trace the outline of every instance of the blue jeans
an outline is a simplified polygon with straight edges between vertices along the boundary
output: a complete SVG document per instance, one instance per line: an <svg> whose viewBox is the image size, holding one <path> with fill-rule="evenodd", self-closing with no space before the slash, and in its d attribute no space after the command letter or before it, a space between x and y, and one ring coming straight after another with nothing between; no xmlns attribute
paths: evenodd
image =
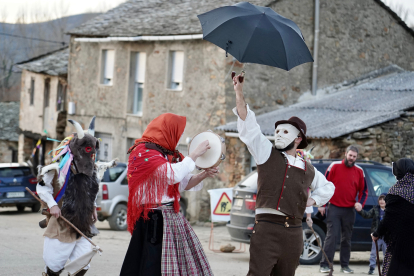
<svg viewBox="0 0 414 276"><path fill-rule="evenodd" d="M370 267L371 269L375 269L376 261L376 248L375 243L376 242L372 241L372 247L370 255ZM383 257L385 254L387 246L383 239L379 239L377 240L378 244L378 249L383 251Z"/></svg>

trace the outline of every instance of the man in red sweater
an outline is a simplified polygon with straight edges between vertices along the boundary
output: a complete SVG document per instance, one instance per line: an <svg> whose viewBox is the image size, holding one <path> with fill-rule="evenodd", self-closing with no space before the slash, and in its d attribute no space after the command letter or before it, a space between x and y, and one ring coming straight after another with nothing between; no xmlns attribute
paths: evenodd
<svg viewBox="0 0 414 276"><path fill-rule="evenodd" d="M335 191L333 196L327 206L318 208L319 212L324 215L326 211L327 233L324 245L324 249L330 262L332 263L335 251L336 242L340 237L338 234L341 233L341 241L340 254L341 272L348 273L353 273L353 270L349 268L349 262L351 250L351 239L355 217L355 207L364 207L368 194L367 187L364 175L363 169L355 164L358 154L358 149L354 146L349 146L346 151L345 155L345 159L341 161L333 162L328 168L325 175L327 180L332 182L335 186ZM323 255L320 265L320 272L329 273L328 263ZM358 194L358 202L355 200Z"/></svg>

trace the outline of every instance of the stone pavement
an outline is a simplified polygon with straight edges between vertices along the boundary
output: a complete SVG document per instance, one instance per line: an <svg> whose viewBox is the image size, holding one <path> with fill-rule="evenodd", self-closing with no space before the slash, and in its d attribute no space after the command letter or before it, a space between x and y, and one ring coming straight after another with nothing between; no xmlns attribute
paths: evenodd
<svg viewBox="0 0 414 276"><path fill-rule="evenodd" d="M43 243L42 235L44 231L38 227L38 222L44 217L37 213L31 213L27 207L24 213L18 213L16 208L0 208L0 276L23 276L40 275L44 265L42 257ZM93 241L104 250L102 256L96 256L92 261L90 270L87 275L106 276L119 275L120 270L130 239L130 235L127 231L121 232L110 230L109 225L106 221L104 222L98 222L97 226L101 233ZM248 250L249 246L246 244L246 252L242 253L216 253L208 250L208 244L210 233L210 227L194 226L194 229L198 236L204 248L215 276L237 276L246 275L248 270L249 254ZM355 275L367 275L368 267L369 252L353 252L351 260L351 268L355 270ZM217 250L221 245L229 243L238 246L236 242L231 242L230 238L225 227L221 226L214 229L214 246ZM300 266L297 271L296 275L301 276L326 275L318 272L318 265L311 266ZM339 272L340 268L339 264L335 264L335 275L344 275ZM338 261L338 255L335 259Z"/></svg>

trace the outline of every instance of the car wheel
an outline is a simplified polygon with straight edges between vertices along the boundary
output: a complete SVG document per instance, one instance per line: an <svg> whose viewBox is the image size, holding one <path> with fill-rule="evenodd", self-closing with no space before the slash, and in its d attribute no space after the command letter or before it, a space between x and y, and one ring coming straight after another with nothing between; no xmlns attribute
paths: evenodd
<svg viewBox="0 0 414 276"><path fill-rule="evenodd" d="M185 203L182 201L178 202L180 203L180 208L179 212L183 214L184 217L186 217L186 211L187 207Z"/></svg>
<svg viewBox="0 0 414 276"><path fill-rule="evenodd" d="M123 204L118 204L115 208L112 214L108 219L109 224L111 229L114 230L118 231L122 231L127 229L127 206Z"/></svg>
<svg viewBox="0 0 414 276"><path fill-rule="evenodd" d="M302 223L303 229L303 251L300 257L300 264L307 265L315 264L319 263L322 257L322 251L318 244L317 238L318 239L322 247L325 240L325 232L317 225L313 223L313 228L315 232L317 237L316 238L311 229L309 228L305 222Z"/></svg>
<svg viewBox="0 0 414 276"><path fill-rule="evenodd" d="M23 212L25 209L25 205L17 204L16 206L18 211L21 212Z"/></svg>

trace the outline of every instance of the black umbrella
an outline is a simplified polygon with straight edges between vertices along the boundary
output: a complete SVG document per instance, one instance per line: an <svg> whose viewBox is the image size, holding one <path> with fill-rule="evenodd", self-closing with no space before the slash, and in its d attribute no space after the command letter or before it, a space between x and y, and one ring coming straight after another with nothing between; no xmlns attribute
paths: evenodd
<svg viewBox="0 0 414 276"><path fill-rule="evenodd" d="M245 2L241 2L231 6L226 6L198 15L203 31L203 39L208 40L223 49L234 57L240 62L245 63L255 63L277 67L288 71L298 65L309 62L313 62L312 56L304 41L304 38L298 26L292 21L278 14L270 8L258 6Z"/></svg>

